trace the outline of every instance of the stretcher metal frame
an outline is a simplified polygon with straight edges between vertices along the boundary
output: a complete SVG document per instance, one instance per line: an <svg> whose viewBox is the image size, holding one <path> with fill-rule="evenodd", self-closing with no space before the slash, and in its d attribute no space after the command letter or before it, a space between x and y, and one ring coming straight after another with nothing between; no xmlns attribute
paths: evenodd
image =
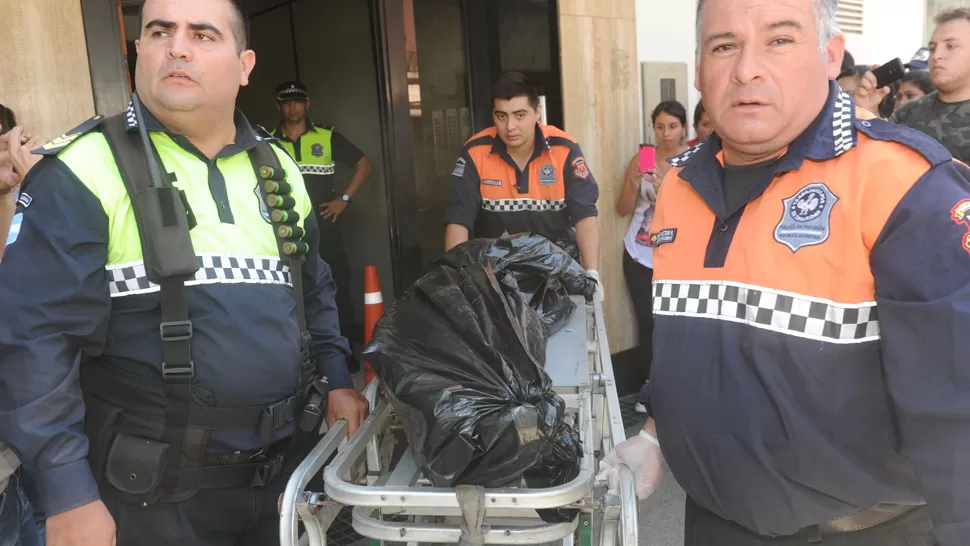
<svg viewBox="0 0 970 546"><path fill-rule="evenodd" d="M566 327L550 338L546 366L558 394L566 401L567 414L580 434L584 451L578 476L568 484L542 489L510 487L483 490L486 509L485 544L556 544L592 546L597 533L599 546L636 546L638 542L638 510L633 471L621 466L619 494L610 492L597 478L598 462L620 442L626 439L600 302L588 303L576 296L577 308ZM381 442L395 424L395 414L388 400L379 395L379 381L374 379L363 392L371 407L369 416L349 441L345 439L346 423L340 420L319 442L292 475L280 503L280 546L327 546L326 532L343 506L353 507L353 528L373 545L394 542L415 545L423 543L457 543L468 524L455 488L434 488L422 475L408 447L392 466ZM572 522L547 524L537 517L536 509L573 508L580 512ZM325 492L306 492L307 484L322 471ZM576 350L587 355L584 368L582 358L576 358ZM572 353L573 358L561 358L564 349ZM306 531L301 537L300 522Z"/></svg>

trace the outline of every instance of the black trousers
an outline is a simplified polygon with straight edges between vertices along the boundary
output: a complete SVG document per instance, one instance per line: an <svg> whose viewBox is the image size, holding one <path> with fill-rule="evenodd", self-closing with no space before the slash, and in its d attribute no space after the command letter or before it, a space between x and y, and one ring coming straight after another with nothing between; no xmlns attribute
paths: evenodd
<svg viewBox="0 0 970 546"><path fill-rule="evenodd" d="M637 322L638 342L637 359L643 368L638 368L638 372L642 371L642 378L637 377L637 384L641 384L648 379L652 360L653 307L652 298L653 286L652 288L653 269L640 264L624 250L623 255L623 270L634 309Z"/></svg>
<svg viewBox="0 0 970 546"><path fill-rule="evenodd" d="M320 237L319 252L321 257L330 267L337 291L336 296L336 301L342 333L346 337L360 337L363 332L352 332L347 329L356 326L355 312L350 295L350 268L348 258L343 240L340 220L336 223L318 216L318 223L320 231Z"/></svg>
<svg viewBox="0 0 970 546"><path fill-rule="evenodd" d="M113 487L106 483L100 485L101 497L115 521L117 530L117 546L279 546L279 521L278 502L292 473L304 459L319 438L303 438L299 447L287 455L281 475L263 489L247 486L219 489L203 489L185 501L170 503L158 503L146 506L123 502ZM310 483L318 491L322 491L322 483Z"/></svg>
<svg viewBox="0 0 970 546"><path fill-rule="evenodd" d="M256 489L246 487L212 490L201 490L188 500L176 503L159 503L145 507L121 502L108 490L102 490L102 498L115 520L117 531L117 546L279 546L279 534L278 497L283 493L289 475L278 478L266 488Z"/></svg>
<svg viewBox="0 0 970 546"><path fill-rule="evenodd" d="M685 509L685 535L684 546L859 546L929 546L931 525L926 507L921 507L893 520L865 530L849 533L819 537L816 533L806 531L795 535L774 538L759 536L732 522L725 520L701 507L688 497Z"/></svg>

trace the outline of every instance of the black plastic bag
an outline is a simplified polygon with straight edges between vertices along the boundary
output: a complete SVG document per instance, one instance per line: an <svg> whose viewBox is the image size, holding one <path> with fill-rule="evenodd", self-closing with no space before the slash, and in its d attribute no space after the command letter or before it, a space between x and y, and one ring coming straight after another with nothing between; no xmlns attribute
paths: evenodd
<svg viewBox="0 0 970 546"><path fill-rule="evenodd" d="M410 444L425 473L435 486L478 485L492 488L518 484L523 477L529 487L549 487L566 483L577 476L581 451L578 433L564 423L565 402L551 390L551 380L543 368L547 337L564 325L575 307L568 295L592 296L596 284L565 251L539 236L516 236L491 241L476 240L460 245L434 262L429 271L380 319L365 353L402 420ZM561 521L572 518L574 511L541 512L546 521Z"/></svg>

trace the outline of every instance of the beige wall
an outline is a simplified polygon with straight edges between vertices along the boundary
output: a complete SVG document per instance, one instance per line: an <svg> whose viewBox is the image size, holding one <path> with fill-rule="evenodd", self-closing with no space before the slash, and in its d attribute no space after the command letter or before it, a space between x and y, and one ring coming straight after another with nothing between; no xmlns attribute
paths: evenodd
<svg viewBox="0 0 970 546"><path fill-rule="evenodd" d="M54 138L94 115L94 102L79 0L0 0L0 65L3 73L0 77L0 103L14 110L19 122L33 132Z"/></svg>
<svg viewBox="0 0 970 546"><path fill-rule="evenodd" d="M946 10L961 7L966 7L970 6L970 0L926 0L926 19L924 33L924 45L928 43L936 26L933 20L938 14Z"/></svg>
<svg viewBox="0 0 970 546"><path fill-rule="evenodd" d="M605 311L611 351L615 353L632 347L636 344L635 321L622 270L623 236L629 224L629 217L618 217L615 210L626 165L636 152L639 142L638 79L635 0L560 0L561 57L564 101L565 130L580 142L586 155L587 161L600 186L599 210L601 231L601 275L606 291Z"/></svg>

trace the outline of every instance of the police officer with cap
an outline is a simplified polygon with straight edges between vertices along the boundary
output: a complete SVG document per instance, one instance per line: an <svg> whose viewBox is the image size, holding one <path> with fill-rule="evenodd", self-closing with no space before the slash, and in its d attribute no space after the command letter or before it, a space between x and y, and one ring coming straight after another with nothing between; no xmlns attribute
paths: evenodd
<svg viewBox="0 0 970 546"><path fill-rule="evenodd" d="M233 0L147 0L142 8L135 80L138 88L126 113L107 118L96 117L39 149L45 157L26 177L18 209L23 221L18 237L7 246L0 272L0 307L7 319L0 331L0 437L16 452L35 486L37 508L47 515L48 546L279 544L278 498L302 453L299 439L313 440L325 421L345 420L352 433L366 415L366 402L353 387L347 367L348 343L340 334L329 267L310 250L318 245L317 221L299 169L285 151L255 130L233 104L255 65L255 53L247 48L246 16Z"/></svg>
<svg viewBox="0 0 970 546"><path fill-rule="evenodd" d="M349 295L350 269L338 219L346 209L371 173L373 168L367 157L343 135L331 127L316 124L308 120L307 113L310 107L310 99L307 87L299 81L286 81L277 86L277 105L282 117L281 123L273 133L296 161L305 180L313 204L319 214L320 238L319 253L331 268L337 287L337 301L345 336L351 333L346 329L353 326L351 300ZM348 186L342 193L338 193L335 186L336 162L349 166L354 166L354 173Z"/></svg>

